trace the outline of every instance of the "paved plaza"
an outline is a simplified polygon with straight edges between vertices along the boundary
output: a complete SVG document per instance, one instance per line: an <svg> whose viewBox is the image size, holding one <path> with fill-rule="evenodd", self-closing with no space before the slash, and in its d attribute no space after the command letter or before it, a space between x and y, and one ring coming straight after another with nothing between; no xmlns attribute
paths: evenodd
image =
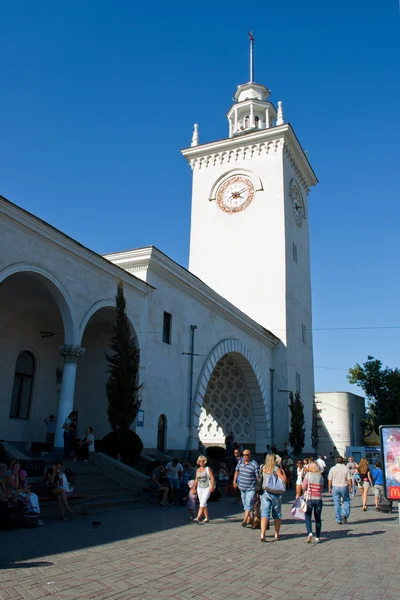
<svg viewBox="0 0 400 600"><path fill-rule="evenodd" d="M0 532L0 600L53 598L63 600L110 599L114 600L174 598L184 600L261 599L265 600L334 599L369 599L398 600L400 596L400 529L397 514L381 515L372 508L362 513L359 494L353 501L351 516L347 525L335 524L331 497L324 494L322 541L318 544L306 545L305 524L290 518L290 495L285 498L283 513L282 540L266 544L259 543L259 532L240 527L241 514L229 497L210 505L211 523L199 525L187 521L187 510L183 507L169 507L149 506L92 516L74 516L66 523L55 520L38 529ZM101 527L93 528L92 519L102 520Z"/></svg>

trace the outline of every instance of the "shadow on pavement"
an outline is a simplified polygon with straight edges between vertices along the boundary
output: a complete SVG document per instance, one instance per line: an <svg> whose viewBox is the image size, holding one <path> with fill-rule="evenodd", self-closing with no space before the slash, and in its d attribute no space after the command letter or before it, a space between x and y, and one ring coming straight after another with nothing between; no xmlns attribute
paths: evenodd
<svg viewBox="0 0 400 600"><path fill-rule="evenodd" d="M209 504L211 524L198 525L188 520L188 509L184 506L163 507L159 505L153 505L89 516L79 515L71 516L68 521L50 520L42 527L33 529L20 529L8 531L1 531L2 542L0 548L0 569L21 568L27 566L51 566L52 562L27 562L42 557L51 557L56 554L72 552L125 540L136 538L179 527L188 527L195 528L212 526L214 518L218 524L228 523L236 523L242 520L242 505L232 504L232 499L226 497L217 502ZM96 527L92 526L92 521L101 521L100 525Z"/></svg>

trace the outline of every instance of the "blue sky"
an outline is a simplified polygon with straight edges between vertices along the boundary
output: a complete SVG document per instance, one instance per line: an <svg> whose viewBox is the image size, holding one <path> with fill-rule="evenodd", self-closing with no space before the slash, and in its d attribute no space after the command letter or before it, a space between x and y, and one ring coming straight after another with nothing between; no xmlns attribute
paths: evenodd
<svg viewBox="0 0 400 600"><path fill-rule="evenodd" d="M399 191L400 85L400 16L398 0L339 0L335 2L282 0L278 3L210 2L168 2L136 3L128 0L85 2L75 0L1 3L0 193L99 253L153 244L186 267L188 258L191 176L179 149L189 146L194 122L199 123L201 143L228 136L226 114L237 85L248 80L248 29L255 35L256 80L270 87L272 102L283 101L285 119L292 124L321 183L311 193L309 215L311 232L316 390L358 390L346 382L346 369L371 354L391 366L400 366L399 267L399 241L400 195Z"/></svg>

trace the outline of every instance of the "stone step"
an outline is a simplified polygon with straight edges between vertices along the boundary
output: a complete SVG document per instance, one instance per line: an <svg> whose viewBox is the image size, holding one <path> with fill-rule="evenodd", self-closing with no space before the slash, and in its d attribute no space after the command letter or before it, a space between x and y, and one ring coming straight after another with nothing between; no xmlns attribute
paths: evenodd
<svg viewBox="0 0 400 600"><path fill-rule="evenodd" d="M106 511L113 510L118 510L121 508L128 508L133 507L138 504L143 504L143 498L137 497L116 496L112 498L98 499L90 500L82 504L81 511L82 514L98 514Z"/></svg>

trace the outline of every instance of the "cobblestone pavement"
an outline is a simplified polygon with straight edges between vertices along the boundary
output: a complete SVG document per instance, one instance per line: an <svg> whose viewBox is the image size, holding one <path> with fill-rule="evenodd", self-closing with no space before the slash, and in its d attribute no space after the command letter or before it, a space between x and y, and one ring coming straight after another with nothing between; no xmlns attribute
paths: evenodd
<svg viewBox="0 0 400 600"><path fill-rule="evenodd" d="M400 529L397 514L381 515L372 508L362 513L359 495L352 503L352 510L348 525L338 525L334 522L332 499L325 493L321 544L306 544L305 524L290 518L290 497L284 499L282 539L276 542L264 544L259 543L259 532L240 527L242 515L229 497L210 505L211 523L199 525L187 521L187 510L183 507L144 507L96 516L103 523L97 528L92 527L93 516L72 516L68 522L50 521L41 529L0 532L0 599L34 599L51 598L63 600L109 599L114 600L144 599L215 600L230 599L290 600L369 599L396 600L400 599Z"/></svg>

